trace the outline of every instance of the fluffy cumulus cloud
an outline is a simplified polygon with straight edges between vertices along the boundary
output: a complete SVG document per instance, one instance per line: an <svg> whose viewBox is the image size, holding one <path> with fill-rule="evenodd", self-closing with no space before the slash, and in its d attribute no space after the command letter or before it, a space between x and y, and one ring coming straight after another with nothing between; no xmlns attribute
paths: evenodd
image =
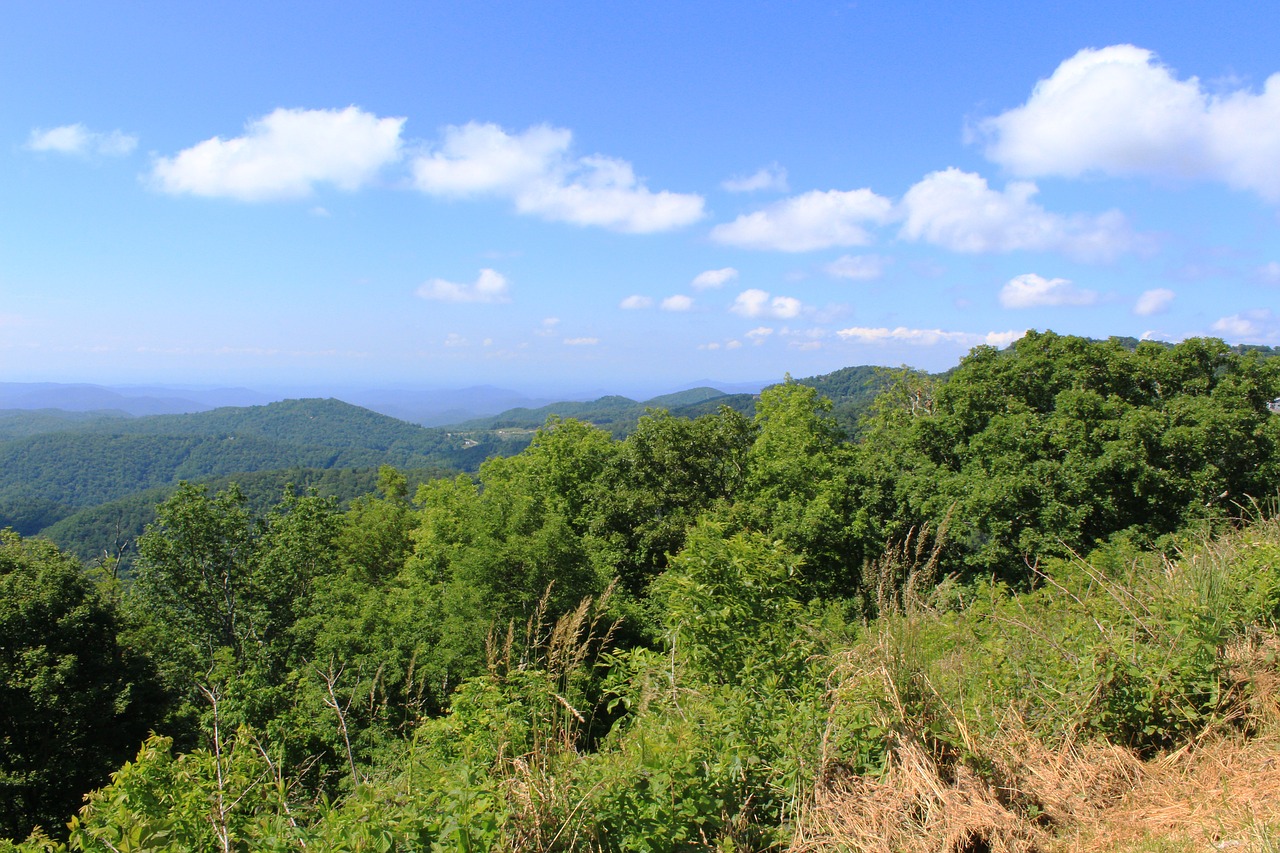
<svg viewBox="0 0 1280 853"><path fill-rule="evenodd" d="M768 292L757 289L749 289L740 293L730 307L730 311L744 317L752 318L759 317L769 317L788 319L796 317L801 313L803 305L797 298L782 296L771 296Z"/></svg>
<svg viewBox="0 0 1280 853"><path fill-rule="evenodd" d="M1025 104L982 122L978 129L987 137L986 155L1017 174L1075 176L1090 174L1167 176L1221 181L1233 187L1253 191L1269 201L1280 202L1280 108L1280 73L1270 76L1259 93L1242 89L1221 93L1207 93L1196 77L1180 79L1150 51L1130 44L1082 50L1059 65L1050 78L1040 81Z"/></svg>
<svg viewBox="0 0 1280 853"><path fill-rule="evenodd" d="M1257 309L1220 318L1211 326L1214 332L1233 342L1256 343L1270 344L1280 339L1280 319L1269 309Z"/></svg>
<svg viewBox="0 0 1280 853"><path fill-rule="evenodd" d="M381 118L352 106L342 110L279 109L248 124L244 135L225 140L219 137L208 139L171 157L157 159L152 168L152 184L163 192L259 201L310 196L317 184L330 184L344 190L355 190L371 182L382 168L400 159L403 118Z"/></svg>
<svg viewBox="0 0 1280 853"><path fill-rule="evenodd" d="M1139 316L1150 316L1166 311L1175 298L1175 293L1171 290L1164 288L1157 288L1144 291L1139 297L1134 306L1133 313Z"/></svg>
<svg viewBox="0 0 1280 853"><path fill-rule="evenodd" d="M1048 279L1033 273L1028 273L1014 278L1005 284L999 295L1000 304L1006 308L1022 308L1076 306L1085 306L1095 304L1098 300L1098 292L1076 287L1070 280L1059 278Z"/></svg>
<svg viewBox="0 0 1280 853"><path fill-rule="evenodd" d="M768 190L770 191L785 192L789 189L786 169L775 162L748 175L736 176L725 181L721 184L722 188L730 192L752 192Z"/></svg>
<svg viewBox="0 0 1280 853"><path fill-rule="evenodd" d="M435 150L414 160L412 166L416 186L422 191L437 195L462 196L485 193L517 193L524 187L541 179L558 168L572 141L571 131L542 125L531 128L520 134L509 134L495 124L470 123L445 128L441 141Z"/></svg>
<svg viewBox="0 0 1280 853"><path fill-rule="evenodd" d="M417 295L425 299L450 303L500 303L509 301L509 283L505 276L491 269L481 269L478 279L472 284L461 284L437 278L427 281L418 288Z"/></svg>
<svg viewBox="0 0 1280 853"><path fill-rule="evenodd" d="M662 311L677 312L686 312L691 310L693 306L693 299L687 295L680 294L670 296L662 300L660 307Z"/></svg>
<svg viewBox="0 0 1280 853"><path fill-rule="evenodd" d="M31 131L26 147L33 151L78 155L124 156L133 152L137 145L137 137L118 130L103 133L91 131L82 124L78 123L48 129L37 128Z"/></svg>
<svg viewBox="0 0 1280 853"><path fill-rule="evenodd" d="M735 268L727 267L722 269L708 270L700 273L692 280L691 285L694 289L699 290L713 289L721 287L725 284L738 278L739 272Z"/></svg>
<svg viewBox="0 0 1280 853"><path fill-rule="evenodd" d="M744 336L755 345L762 345L770 336L774 334L774 328L761 326L748 331Z"/></svg>
<svg viewBox="0 0 1280 853"><path fill-rule="evenodd" d="M968 253L1008 252L1017 250L1060 251L1083 260L1107 260L1142 243L1130 228L1124 216L1115 210L1097 216L1079 215L1068 217L1051 213L1031 200L1038 190L1033 183L1020 181L1009 184L1003 192L991 188L980 175L953 168L931 173L908 190L901 203L903 237L920 240L957 252Z"/></svg>
<svg viewBox="0 0 1280 853"><path fill-rule="evenodd" d="M565 338L562 344L570 346L593 346L599 344L599 338L595 337L577 337L573 338Z"/></svg>
<svg viewBox="0 0 1280 853"><path fill-rule="evenodd" d="M884 224L893 217L893 202L867 189L848 190L812 191L780 201L761 210L740 216L733 221L715 226L711 232L711 238L718 243L752 249L804 252L838 246L858 246L870 244L872 238L866 226Z"/></svg>
<svg viewBox="0 0 1280 853"><path fill-rule="evenodd" d="M858 281L867 281L880 278L883 274L886 267L891 263L891 259L878 255L870 254L868 255L845 255L826 265L824 269L829 276Z"/></svg>
<svg viewBox="0 0 1280 853"><path fill-rule="evenodd" d="M663 231L684 226L703 218L705 201L700 195L648 190L627 161L599 155L575 158L569 154L573 136L569 130L539 125L516 135L494 124L472 123L446 128L439 146L415 159L412 165L415 186L425 193L448 196L493 195L511 199L519 212L584 226L597 226L623 232L644 233Z"/></svg>
<svg viewBox="0 0 1280 853"><path fill-rule="evenodd" d="M619 307L628 310L636 310L649 308L653 306L653 299L647 296L639 295L631 295L622 300Z"/></svg>
<svg viewBox="0 0 1280 853"><path fill-rule="evenodd" d="M920 346L957 345L969 347L981 345L1004 347L1023 336L1026 331L989 332L984 334L927 329L916 329L904 327L890 328L853 327L836 331L839 337L850 342L865 344L899 343Z"/></svg>
<svg viewBox="0 0 1280 853"><path fill-rule="evenodd" d="M963 253L1003 253L1015 251L1058 251L1084 261L1108 261L1122 253L1148 247L1150 238L1135 233L1121 212L1065 215L1049 212L1033 200L1039 189L1030 181L1015 181L1002 190L993 189L981 175L950 168L928 174L910 188L897 203L868 189L813 191L788 198L714 227L709 235L714 242L751 249L800 252L843 246L868 246L873 240L872 228L901 222L900 236ZM825 268L831 276L865 280L879 276L890 259L872 255L843 257Z"/></svg>

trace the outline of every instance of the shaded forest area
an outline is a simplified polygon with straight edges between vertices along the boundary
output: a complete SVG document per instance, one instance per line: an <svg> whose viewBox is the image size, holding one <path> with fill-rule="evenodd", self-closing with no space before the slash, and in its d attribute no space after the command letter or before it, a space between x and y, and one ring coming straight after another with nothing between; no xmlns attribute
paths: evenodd
<svg viewBox="0 0 1280 853"><path fill-rule="evenodd" d="M426 479L411 490L406 474L384 466L375 490L342 507L335 496L296 488L259 510L240 486L182 485L164 499L140 543L132 577L122 579L108 559L92 570L45 540L6 533L0 545L0 762L0 850L477 850L1045 849L1089 810L1052 783L1049 767L1097 768L1086 790L1120 784L1141 762L1210 735L1251 739L1280 732L1276 621L1280 614L1280 525L1271 519L1280 475L1280 362L1200 339L1166 347L1031 333L1004 352L980 347L945 377L896 370L850 430L816 386L789 381L762 391L751 417L728 406L690 418L652 410L622 436L576 419L550 418L518 455L490 458L473 474ZM1280 837L1280 823L1262 823L1263 840Z"/></svg>

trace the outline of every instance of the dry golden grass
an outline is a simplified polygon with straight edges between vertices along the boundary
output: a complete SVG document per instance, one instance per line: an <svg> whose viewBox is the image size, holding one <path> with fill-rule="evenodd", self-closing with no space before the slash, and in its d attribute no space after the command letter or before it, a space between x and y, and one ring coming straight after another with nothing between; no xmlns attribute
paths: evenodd
<svg viewBox="0 0 1280 853"><path fill-rule="evenodd" d="M1055 830L1090 823L1124 797L1142 777L1142 764L1127 750L1103 744L1067 745L1051 750L1019 725L1007 725L996 740L978 745L991 766L982 777L961 762L943 768L918 741L908 741L892 751L887 771L879 777L835 775L820 785L798 826L792 850L854 850L887 853L1026 853L1048 849L1055 844Z"/></svg>
<svg viewBox="0 0 1280 853"><path fill-rule="evenodd" d="M828 767L796 825L792 851L842 850L881 853L1178 853L1189 852L1280 853L1280 674L1277 669L1280 636L1270 631L1243 638L1225 651L1235 684L1236 705L1219 727L1172 753L1144 762L1126 749L1098 740L1049 747L1016 719L1007 722L995 737L977 738L959 726L968 754L982 756L987 769L980 777L957 759L942 767L918 738L900 735L879 778L842 773L838 767ZM846 677L887 677L855 665Z"/></svg>
<svg viewBox="0 0 1280 853"><path fill-rule="evenodd" d="M883 777L840 777L822 784L798 826L792 851L851 850L879 853L1115 853L1122 851L1237 851L1241 853L1274 853L1280 849L1280 735L1249 739L1216 736L1145 764L1121 748L1094 744L1049 750L1033 739L1011 733L993 775L999 783L983 779L962 766L948 772L941 769L918 743L895 749L893 760Z"/></svg>
<svg viewBox="0 0 1280 853"><path fill-rule="evenodd" d="M1215 737L1144 765L1141 777L1119 801L1098 813L1093 820L1080 823L1056 840L1053 850L1098 852L1140 850L1228 850L1267 853L1280 849L1280 737L1246 739Z"/></svg>

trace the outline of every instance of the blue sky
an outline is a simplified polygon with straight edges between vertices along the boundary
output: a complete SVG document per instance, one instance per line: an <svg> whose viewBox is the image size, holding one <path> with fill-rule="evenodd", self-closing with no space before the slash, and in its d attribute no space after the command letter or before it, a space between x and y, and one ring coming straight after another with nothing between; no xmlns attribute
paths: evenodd
<svg viewBox="0 0 1280 853"><path fill-rule="evenodd" d="M497 384L524 390L671 390L699 380L774 380L867 363L946 369L977 343L1004 345L1028 327L1095 336L1220 336L1231 342L1280 344L1280 82L1280 7L1254 3L737 3L77 3L0 5L0 370L0 380L187 383L309 387Z"/></svg>

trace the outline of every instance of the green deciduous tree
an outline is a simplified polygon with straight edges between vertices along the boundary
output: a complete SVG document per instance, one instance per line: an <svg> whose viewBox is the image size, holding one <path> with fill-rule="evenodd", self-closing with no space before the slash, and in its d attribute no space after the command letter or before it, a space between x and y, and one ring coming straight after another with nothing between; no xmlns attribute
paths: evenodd
<svg viewBox="0 0 1280 853"><path fill-rule="evenodd" d="M1194 521L1225 515L1235 503L1272 494L1280 476L1280 421L1266 407L1280 392L1280 365L1233 353L1220 341L1193 339L1171 347L1142 343L1132 352L1118 343L1032 332L1005 351L978 347L935 392L929 407L909 411L900 403L910 396L900 387L873 416L860 451L868 498L889 537L904 536L911 528L952 515L951 566L1015 579L1026 576L1026 561L1041 555L1088 549L1119 532L1149 542Z"/></svg>
<svg viewBox="0 0 1280 853"><path fill-rule="evenodd" d="M145 660L120 643L120 619L85 576L78 563L42 540L25 540L8 530L0 533L0 837L24 838L37 823L51 829L60 827L78 806L83 793L107 781L107 775L136 749L159 712L159 691Z"/></svg>

